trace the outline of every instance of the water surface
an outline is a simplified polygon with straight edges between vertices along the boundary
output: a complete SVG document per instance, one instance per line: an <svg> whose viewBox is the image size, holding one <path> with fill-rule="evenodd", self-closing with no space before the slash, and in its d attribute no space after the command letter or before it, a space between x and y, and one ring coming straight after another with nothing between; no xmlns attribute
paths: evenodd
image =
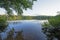
<svg viewBox="0 0 60 40"><path fill-rule="evenodd" d="M14 31L19 31L23 30L22 35L23 33L24 40L48 40L46 39L46 35L44 35L42 31L42 27L41 22L37 21L23 21L19 22L9 22L8 29L6 31L7 33L10 29L14 28L16 30ZM7 34L5 33L3 33L3 38L4 36L5 35Z"/></svg>

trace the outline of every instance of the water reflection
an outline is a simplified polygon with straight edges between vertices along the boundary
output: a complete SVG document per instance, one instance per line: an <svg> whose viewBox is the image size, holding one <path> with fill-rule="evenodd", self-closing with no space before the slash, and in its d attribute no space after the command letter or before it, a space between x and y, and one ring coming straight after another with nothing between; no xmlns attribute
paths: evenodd
<svg viewBox="0 0 60 40"><path fill-rule="evenodd" d="M16 22L10 23L9 24L7 29L9 30L6 30L6 33L2 33L6 35L7 31L8 33L13 27L15 31L15 32L23 30L22 31L24 32L22 32L24 40L47 40L45 35L44 35L42 31L42 27L41 24L34 22L17 22L15 23Z"/></svg>

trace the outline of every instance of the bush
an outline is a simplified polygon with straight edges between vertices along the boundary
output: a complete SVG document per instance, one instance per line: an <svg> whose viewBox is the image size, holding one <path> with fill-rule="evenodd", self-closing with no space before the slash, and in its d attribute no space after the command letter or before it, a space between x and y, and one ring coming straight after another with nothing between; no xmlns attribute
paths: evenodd
<svg viewBox="0 0 60 40"><path fill-rule="evenodd" d="M56 16L48 20L51 26L52 25L54 27L59 27L60 25L60 16Z"/></svg>
<svg viewBox="0 0 60 40"><path fill-rule="evenodd" d="M3 32L7 26L7 20L6 16L0 16L0 32Z"/></svg>
<svg viewBox="0 0 60 40"><path fill-rule="evenodd" d="M59 40L60 40L60 16L54 16L56 17L52 17L52 18L48 20L50 25L52 26L48 26L48 24L46 23L43 25L47 26L49 27L44 27L44 29L43 30L46 35L47 35L48 39L49 40L53 40L54 36L55 37Z"/></svg>

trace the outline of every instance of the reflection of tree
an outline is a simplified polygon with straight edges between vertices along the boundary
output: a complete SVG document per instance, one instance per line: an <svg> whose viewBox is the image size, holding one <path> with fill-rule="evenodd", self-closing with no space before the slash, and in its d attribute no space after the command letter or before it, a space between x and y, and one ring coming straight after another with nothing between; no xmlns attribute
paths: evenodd
<svg viewBox="0 0 60 40"><path fill-rule="evenodd" d="M15 36L15 40L24 40L24 39L22 35L22 31L20 32L18 32L16 38Z"/></svg>
<svg viewBox="0 0 60 40"><path fill-rule="evenodd" d="M0 16L0 33L4 31L6 30L4 29L6 29L8 24L6 20L7 20L6 17L7 16Z"/></svg>
<svg viewBox="0 0 60 40"><path fill-rule="evenodd" d="M0 40L2 40L1 34L0 36Z"/></svg>
<svg viewBox="0 0 60 40"><path fill-rule="evenodd" d="M15 29L13 29L9 31L8 34L7 38L4 40L13 40L14 30Z"/></svg>
<svg viewBox="0 0 60 40"><path fill-rule="evenodd" d="M21 31L17 32L17 34L15 38L14 35L14 29L13 29L9 31L8 34L7 38L4 40L23 40L22 31L20 32Z"/></svg>

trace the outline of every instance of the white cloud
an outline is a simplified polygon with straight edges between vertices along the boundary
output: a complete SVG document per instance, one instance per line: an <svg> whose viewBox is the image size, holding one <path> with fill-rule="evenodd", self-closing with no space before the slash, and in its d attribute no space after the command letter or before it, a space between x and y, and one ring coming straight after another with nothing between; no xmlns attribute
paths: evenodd
<svg viewBox="0 0 60 40"><path fill-rule="evenodd" d="M26 11L24 11L24 15L46 15L53 16L57 14L57 13L55 12L60 11L60 0L38 0L38 1L34 3L33 8L34 9L30 10L29 9Z"/></svg>
<svg viewBox="0 0 60 40"><path fill-rule="evenodd" d="M4 15L6 12L7 11L3 8L0 8L0 15Z"/></svg>

